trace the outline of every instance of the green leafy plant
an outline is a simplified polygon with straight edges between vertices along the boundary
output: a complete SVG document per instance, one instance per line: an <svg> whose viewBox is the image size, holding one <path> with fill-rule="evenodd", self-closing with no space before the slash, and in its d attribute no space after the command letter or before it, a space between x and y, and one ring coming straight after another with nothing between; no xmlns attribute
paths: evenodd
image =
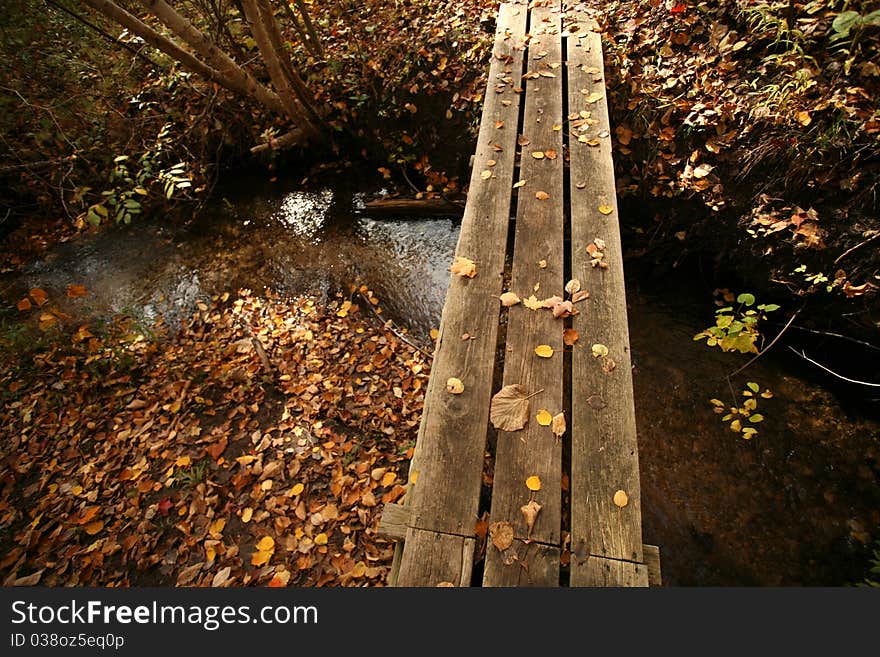
<svg viewBox="0 0 880 657"><path fill-rule="evenodd" d="M741 293L735 299L737 306L727 305L716 310L715 325L708 328L693 337L696 342L706 337L708 347L717 346L726 352L735 351L742 353L757 353L759 349L758 343L763 338L758 328L760 321L767 319L767 313L778 310L779 306L775 304L756 304L756 298L751 293ZM733 302L733 296L728 290L721 290L722 301Z"/></svg>
<svg viewBox="0 0 880 657"><path fill-rule="evenodd" d="M876 540L874 544L872 555L869 559L869 568L868 573L863 582L858 583L857 586L864 587L880 588L880 540Z"/></svg>
<svg viewBox="0 0 880 657"><path fill-rule="evenodd" d="M760 393L760 386L755 382L748 382L745 389L740 392L745 401L738 406L728 406L718 399L711 399L709 403L713 404L715 414L723 414L722 422L728 423L731 430L740 434L743 439L749 440L759 433L755 425L764 421L764 415L757 412L758 398L769 399L773 397L773 393L767 389Z"/></svg>

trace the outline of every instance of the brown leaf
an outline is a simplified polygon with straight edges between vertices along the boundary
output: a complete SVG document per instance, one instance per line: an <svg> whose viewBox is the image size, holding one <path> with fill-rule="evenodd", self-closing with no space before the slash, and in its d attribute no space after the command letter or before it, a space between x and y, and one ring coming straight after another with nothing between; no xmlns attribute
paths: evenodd
<svg viewBox="0 0 880 657"><path fill-rule="evenodd" d="M30 575L18 578L12 581L12 586L35 586L38 584L45 569L45 568L37 571Z"/></svg>
<svg viewBox="0 0 880 657"><path fill-rule="evenodd" d="M563 333L563 341L566 346L573 346L577 342L579 338L579 334L577 330L570 328L566 328Z"/></svg>
<svg viewBox="0 0 880 657"><path fill-rule="evenodd" d="M218 460L225 450L227 446L228 442L227 438L224 435L220 440L205 448L205 450L215 461Z"/></svg>
<svg viewBox="0 0 880 657"><path fill-rule="evenodd" d="M85 296L89 293L84 285L77 285L71 284L67 286L67 296L70 298L77 298Z"/></svg>
<svg viewBox="0 0 880 657"><path fill-rule="evenodd" d="M496 521L489 526L489 534L493 544L499 551L504 551L510 547L514 538L514 528L508 521Z"/></svg>
<svg viewBox="0 0 880 657"><path fill-rule="evenodd" d="M48 295L43 289L39 288L34 288L30 290L29 294L31 298L35 302L37 306L41 306L45 304L48 300Z"/></svg>
<svg viewBox="0 0 880 657"><path fill-rule="evenodd" d="M494 428L506 431L514 431L521 430L528 421L528 394L524 386L517 384L505 386L493 396L490 409L490 419Z"/></svg>
<svg viewBox="0 0 880 657"><path fill-rule="evenodd" d="M580 290L573 294L571 299L572 303L577 303L588 298L589 298L589 292L586 290Z"/></svg>
<svg viewBox="0 0 880 657"><path fill-rule="evenodd" d="M527 528L527 535L530 536L534 526L534 524L539 513L542 508L543 507L534 500L530 500L529 503L521 507L521 511L525 520Z"/></svg>
<svg viewBox="0 0 880 657"><path fill-rule="evenodd" d="M536 199L541 200L547 200L551 197L550 196L547 192L543 191L537 191L535 194Z"/></svg>
<svg viewBox="0 0 880 657"><path fill-rule="evenodd" d="M17 303L17 309L22 312L32 309L32 305L29 299L26 297L22 299Z"/></svg>
<svg viewBox="0 0 880 657"><path fill-rule="evenodd" d="M185 586L193 581L204 565L204 562L200 562L183 569L178 576L176 583L177 586Z"/></svg>
<svg viewBox="0 0 880 657"><path fill-rule="evenodd" d="M556 437L559 438L565 433L566 429L566 421L563 413L561 412L553 417L551 426L551 430Z"/></svg>

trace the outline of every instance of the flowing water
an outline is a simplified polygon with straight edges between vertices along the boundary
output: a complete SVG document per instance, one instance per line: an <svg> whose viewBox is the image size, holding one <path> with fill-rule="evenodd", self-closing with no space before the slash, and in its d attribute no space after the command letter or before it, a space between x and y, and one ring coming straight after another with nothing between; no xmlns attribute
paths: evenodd
<svg viewBox="0 0 880 657"><path fill-rule="evenodd" d="M712 411L709 398L733 399L725 376L744 361L691 340L712 319L711 297L669 299L655 281L643 286L631 275L628 297L640 458L645 542L661 546L664 581L669 585L842 585L859 580L865 573L867 549L880 526L880 425L846 398L807 379L802 370L768 356L757 361L732 382L737 394L748 380L775 393L759 407L766 418L757 437L747 442L729 430ZM365 284L381 299L385 314L426 344L429 329L438 325L459 225L454 219L372 219L358 210L362 201L350 176L305 189L243 180L222 190L227 194L184 227L147 222L78 239L60 246L19 274L3 278L3 296L14 303L30 287L43 287L53 299L63 299L67 284L86 284L89 296L67 301L67 311L85 319L121 311L150 321L161 315L171 326L190 314L196 302L239 287L288 294L311 293L326 297L353 284Z"/></svg>

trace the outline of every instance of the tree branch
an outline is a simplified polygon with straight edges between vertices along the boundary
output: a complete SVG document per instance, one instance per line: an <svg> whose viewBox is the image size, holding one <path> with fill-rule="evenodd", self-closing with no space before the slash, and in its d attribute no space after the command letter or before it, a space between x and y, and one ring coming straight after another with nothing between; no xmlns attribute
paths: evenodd
<svg viewBox="0 0 880 657"><path fill-rule="evenodd" d="M788 348L794 353L804 359L822 369L837 378L844 381L855 384L870 387L880 388L880 383L874 383L857 380L846 377L839 374L818 362L810 358L802 351L800 352L790 346Z"/></svg>

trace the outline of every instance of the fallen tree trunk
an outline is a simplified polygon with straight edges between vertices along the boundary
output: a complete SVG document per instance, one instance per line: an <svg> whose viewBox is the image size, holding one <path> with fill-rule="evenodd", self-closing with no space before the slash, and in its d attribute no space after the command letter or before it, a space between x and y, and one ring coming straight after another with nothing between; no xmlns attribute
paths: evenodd
<svg viewBox="0 0 880 657"><path fill-rule="evenodd" d="M465 207L443 199L381 199L365 203L363 212L373 214L408 214L454 216L461 216Z"/></svg>

